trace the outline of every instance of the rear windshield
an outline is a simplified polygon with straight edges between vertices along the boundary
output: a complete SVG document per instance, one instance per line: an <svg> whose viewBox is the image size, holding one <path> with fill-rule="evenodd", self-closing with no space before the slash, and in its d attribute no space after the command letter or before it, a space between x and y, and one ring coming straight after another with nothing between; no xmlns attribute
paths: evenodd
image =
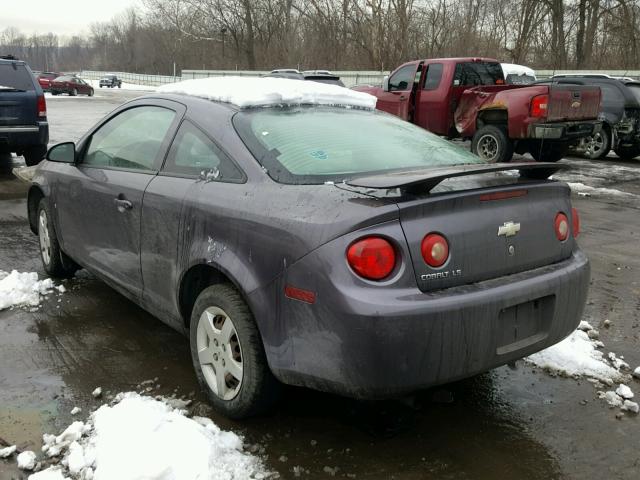
<svg viewBox="0 0 640 480"><path fill-rule="evenodd" d="M536 81L536 78L532 76L524 74L519 75L517 74L508 74L505 79L507 84L520 85L526 85L531 84Z"/></svg>
<svg viewBox="0 0 640 480"><path fill-rule="evenodd" d="M488 85L505 84L502 67L499 63L491 62L463 62L456 65L453 84L455 86L465 86Z"/></svg>
<svg viewBox="0 0 640 480"><path fill-rule="evenodd" d="M19 64L1 63L0 66L0 90L6 90L5 86L11 89L30 91L36 90L32 74L27 69L24 65Z"/></svg>
<svg viewBox="0 0 640 480"><path fill-rule="evenodd" d="M60 76L55 79L55 81L61 81L59 82L67 81L71 81L73 77L69 76Z"/></svg>
<svg viewBox="0 0 640 480"><path fill-rule="evenodd" d="M376 111L330 107L298 107L264 108L244 110L235 115L233 121L238 133L251 152L273 179L282 183L301 184L317 184L329 181L340 182L366 175L419 168L431 168L452 165L484 163L481 159L464 149L397 117Z"/></svg>

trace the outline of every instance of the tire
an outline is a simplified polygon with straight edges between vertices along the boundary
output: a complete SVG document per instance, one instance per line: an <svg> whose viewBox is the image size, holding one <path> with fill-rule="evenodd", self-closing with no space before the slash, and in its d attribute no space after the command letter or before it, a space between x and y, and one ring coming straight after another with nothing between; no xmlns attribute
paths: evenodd
<svg viewBox="0 0 640 480"><path fill-rule="evenodd" d="M631 160L635 158L640 155L640 145L636 145L632 146L619 146L614 149L614 151L618 157L622 160Z"/></svg>
<svg viewBox="0 0 640 480"><path fill-rule="evenodd" d="M611 135L607 129L603 128L601 131L584 139L585 150L584 155L586 158L593 159L601 159L607 156L607 155L611 149Z"/></svg>
<svg viewBox="0 0 640 480"><path fill-rule="evenodd" d="M60 248L52 221L47 198L42 198L39 204L37 214L37 222L40 252L41 258L45 272L50 276L60 278L70 278L80 267L64 253Z"/></svg>
<svg viewBox="0 0 640 480"><path fill-rule="evenodd" d="M534 142L531 147L529 152L536 161L541 162L556 162L565 157L568 150L568 145L564 143L550 142Z"/></svg>
<svg viewBox="0 0 640 480"><path fill-rule="evenodd" d="M26 165L31 166L37 165L45 156L47 151L47 147L42 145L26 148L22 153L23 158L24 157Z"/></svg>
<svg viewBox="0 0 640 480"><path fill-rule="evenodd" d="M276 401L279 395L280 385L272 374L268 367L260 334L248 307L237 290L231 284L218 284L209 287L202 291L195 302L190 321L190 341L192 358L196 375L199 382L215 409L228 418L241 419L264 412Z"/></svg>
<svg viewBox="0 0 640 480"><path fill-rule="evenodd" d="M514 143L509 139L505 129L495 125L485 125L475 132L472 140L471 149L473 153L489 163L497 163L510 162L514 152Z"/></svg>
<svg viewBox="0 0 640 480"><path fill-rule="evenodd" d="M94 91L95 90L91 89L88 94L89 97L92 97L94 95Z"/></svg>
<svg viewBox="0 0 640 480"><path fill-rule="evenodd" d="M119 88L121 88L121 84L119 82L118 87Z"/></svg>
<svg viewBox="0 0 640 480"><path fill-rule="evenodd" d="M99 88L103 88L103 85L99 85Z"/></svg>
<svg viewBox="0 0 640 480"><path fill-rule="evenodd" d="M69 92L69 96L77 96L78 91L75 88L73 89Z"/></svg>

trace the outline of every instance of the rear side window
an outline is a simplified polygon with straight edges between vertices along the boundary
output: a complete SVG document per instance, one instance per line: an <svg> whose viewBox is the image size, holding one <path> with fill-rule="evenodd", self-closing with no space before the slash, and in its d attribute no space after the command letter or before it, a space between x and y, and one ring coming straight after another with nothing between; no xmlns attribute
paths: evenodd
<svg viewBox="0 0 640 480"><path fill-rule="evenodd" d="M389 91L408 90L412 88L414 81L416 77L416 72L417 68L416 65L408 65L401 68L390 77L389 82Z"/></svg>
<svg viewBox="0 0 640 480"><path fill-rule="evenodd" d="M442 77L443 69L443 64L430 64L427 70L425 82L423 89L426 90L433 90L437 89L440 83Z"/></svg>
<svg viewBox="0 0 640 480"><path fill-rule="evenodd" d="M0 63L0 89L6 90L7 89L12 89L30 91L35 90L35 83L32 75L23 64Z"/></svg>
<svg viewBox="0 0 640 480"><path fill-rule="evenodd" d="M186 175L198 175L202 173L211 173L208 178L218 181L239 181L243 180L243 175L231 160L197 127L185 119L175 138L164 166L162 172Z"/></svg>
<svg viewBox="0 0 640 480"><path fill-rule="evenodd" d="M455 86L468 86L489 85L504 84L504 74L500 64L491 62L463 62L456 65L453 84Z"/></svg>
<svg viewBox="0 0 640 480"><path fill-rule="evenodd" d="M154 165L164 139L175 117L175 112L166 108L154 106L142 106L129 109L119 114L100 127L92 136L84 157L82 164L87 166L125 168L146 171L154 170Z"/></svg>

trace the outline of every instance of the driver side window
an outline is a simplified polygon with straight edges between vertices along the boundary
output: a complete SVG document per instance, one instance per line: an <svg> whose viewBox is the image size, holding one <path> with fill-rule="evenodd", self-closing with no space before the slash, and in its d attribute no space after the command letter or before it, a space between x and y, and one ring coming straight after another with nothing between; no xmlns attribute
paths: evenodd
<svg viewBox="0 0 640 480"><path fill-rule="evenodd" d="M416 72L417 68L416 65L406 65L393 74L389 79L389 91L402 91L411 89L413 86L414 80L416 77Z"/></svg>
<svg viewBox="0 0 640 480"><path fill-rule="evenodd" d="M154 169L155 161L167 132L175 118L175 112L166 108L154 106L141 106L126 110L110 120L99 128L92 136L86 149L82 164L87 166L123 168L149 171Z"/></svg>

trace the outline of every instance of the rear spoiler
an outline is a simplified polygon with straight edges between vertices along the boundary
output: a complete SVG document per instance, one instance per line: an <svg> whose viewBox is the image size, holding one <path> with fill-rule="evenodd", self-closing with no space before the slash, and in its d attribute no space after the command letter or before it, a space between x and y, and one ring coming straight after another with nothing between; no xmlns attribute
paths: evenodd
<svg viewBox="0 0 640 480"><path fill-rule="evenodd" d="M400 188L412 192L429 192L442 181L449 178L512 170L519 170L520 177L528 179L545 179L559 170L570 168L565 164L546 162L519 162L515 163L471 164L433 168L427 168L387 173L355 178L346 182L349 186L382 189Z"/></svg>

